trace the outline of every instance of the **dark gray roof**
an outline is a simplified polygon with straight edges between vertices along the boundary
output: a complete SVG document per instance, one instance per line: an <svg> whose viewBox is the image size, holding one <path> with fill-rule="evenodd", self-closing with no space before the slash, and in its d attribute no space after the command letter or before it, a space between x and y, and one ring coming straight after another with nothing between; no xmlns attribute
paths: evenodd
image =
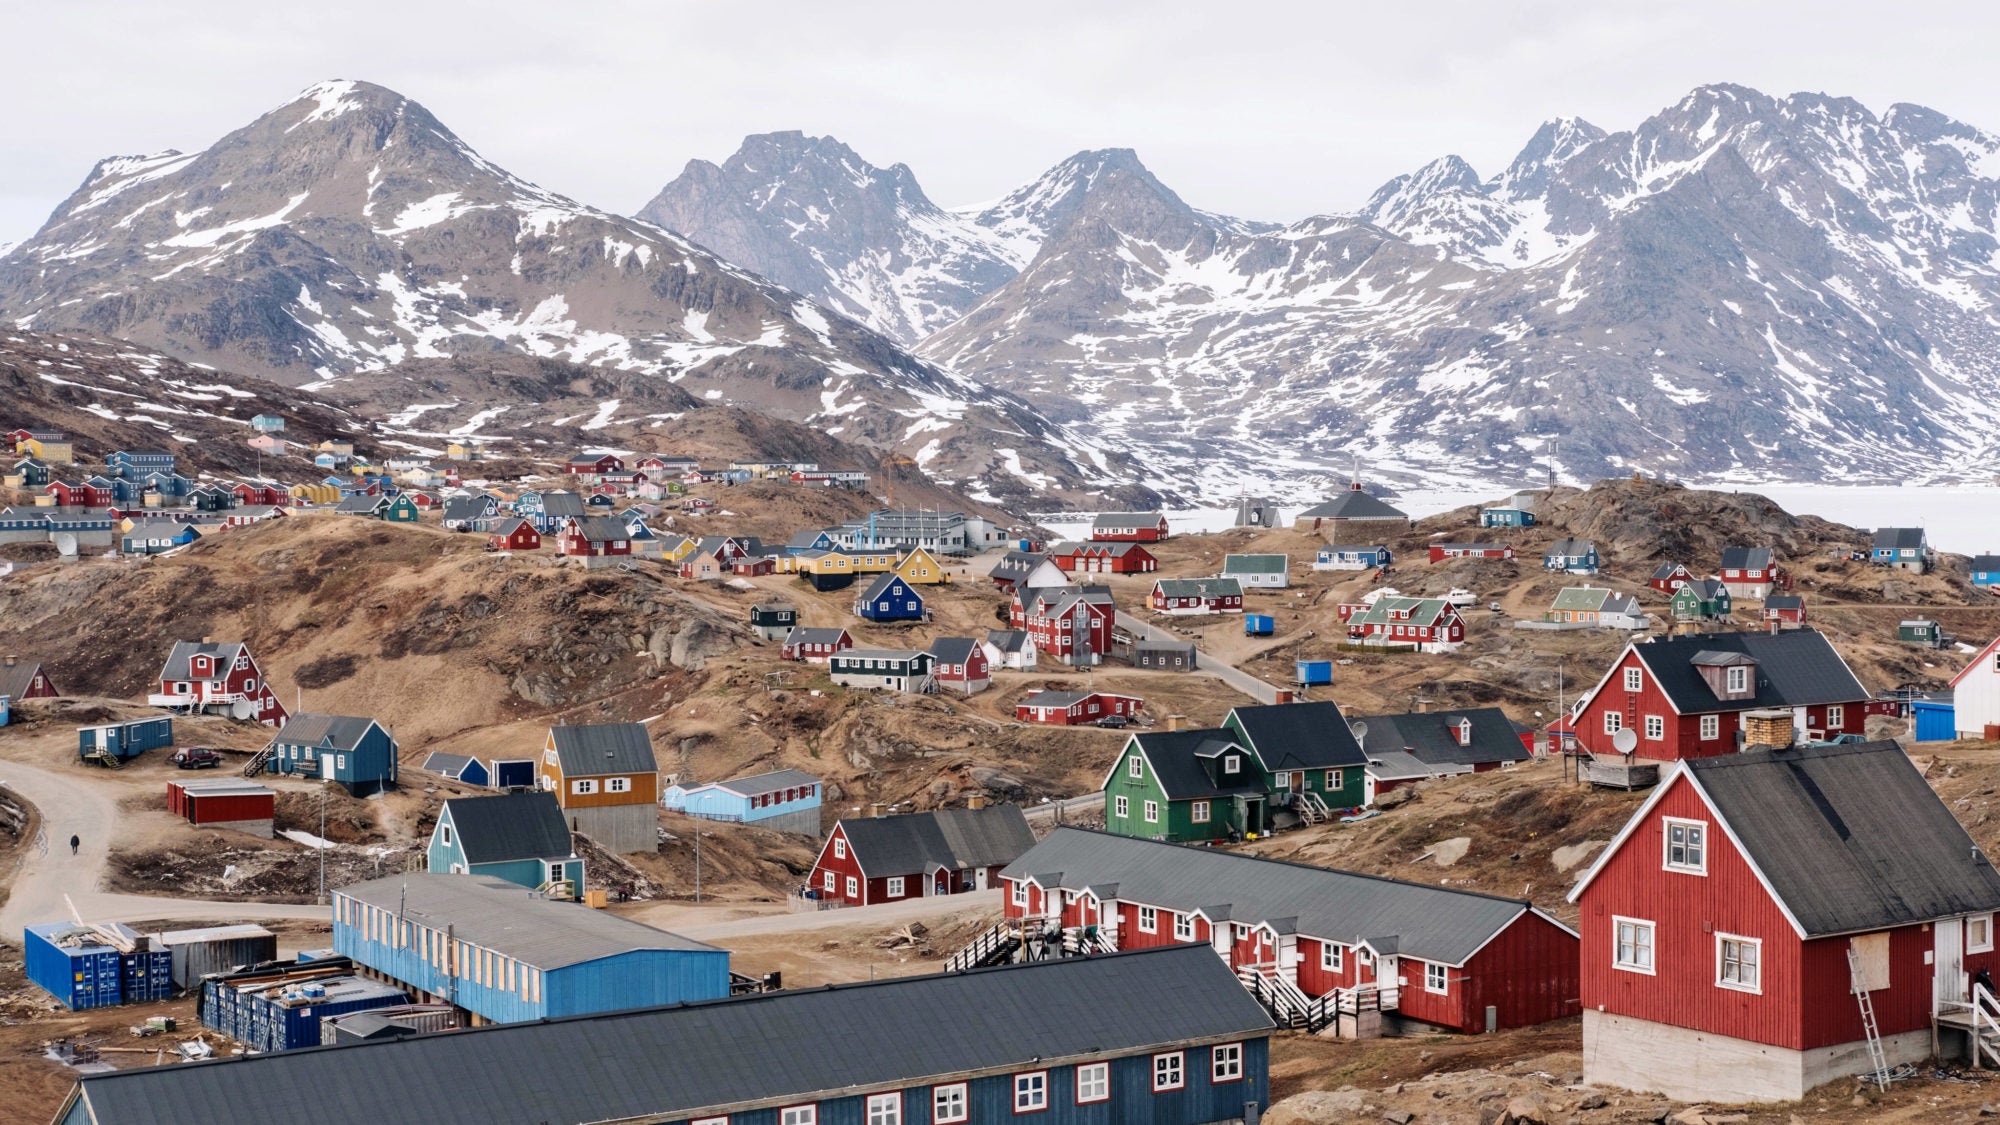
<svg viewBox="0 0 2000 1125"><path fill-rule="evenodd" d="M371 727L376 725L376 721L368 717L315 714L300 714L292 717L273 739L274 743L306 745L348 751L356 749Z"/></svg>
<svg viewBox="0 0 2000 1125"><path fill-rule="evenodd" d="M427 755L422 767L425 771L456 779L460 777L464 769L476 760L472 757L437 751L433 751Z"/></svg>
<svg viewBox="0 0 2000 1125"><path fill-rule="evenodd" d="M343 499L334 507L336 512L346 514L364 514L371 513L388 502L387 498L377 495L373 496L361 493Z"/></svg>
<svg viewBox="0 0 2000 1125"><path fill-rule="evenodd" d="M1764 608L1768 610L1789 610L1804 609L1803 597L1799 595L1772 594L1764 600Z"/></svg>
<svg viewBox="0 0 2000 1125"><path fill-rule="evenodd" d="M1897 744L1887 741L1864 744L1749 752L1682 763L1808 937L1877 929L2000 909L2000 876Z"/></svg>
<svg viewBox="0 0 2000 1125"><path fill-rule="evenodd" d="M446 499L442 513L442 519L455 521L476 519L485 515L490 501L484 496L459 496Z"/></svg>
<svg viewBox="0 0 2000 1125"><path fill-rule="evenodd" d="M1670 577L1678 571L1687 571L1685 564L1674 562L1667 562L1659 565L1652 574L1655 579L1665 579Z"/></svg>
<svg viewBox="0 0 2000 1125"><path fill-rule="evenodd" d="M468 863L504 862L509 860L559 858L574 854L570 837L557 797L548 791L449 799L445 803Z"/></svg>
<svg viewBox="0 0 2000 1125"><path fill-rule="evenodd" d="M1225 554L1222 574L1254 574L1285 573L1288 568L1288 557L1281 553L1254 553L1250 554Z"/></svg>
<svg viewBox="0 0 2000 1125"><path fill-rule="evenodd" d="M1366 939L1395 937L1403 955L1458 966L1531 907L1524 901L1205 848L1195 848L1061 826L1003 872L1005 878L1060 871L1062 887L1076 890L1116 883L1118 900L1184 911L1226 903L1230 920L1252 923L1290 919L1293 932L1350 944Z"/></svg>
<svg viewBox="0 0 2000 1125"><path fill-rule="evenodd" d="M491 532L507 537L511 537L523 525L527 523L526 519L511 517L492 524Z"/></svg>
<svg viewBox="0 0 2000 1125"><path fill-rule="evenodd" d="M787 542L787 546L791 548L811 548L825 536L830 542L830 534L823 530L807 530L794 533Z"/></svg>
<svg viewBox="0 0 2000 1125"><path fill-rule="evenodd" d="M852 852L870 878L921 873L937 865L954 871L1007 864L1034 845L1034 837L1020 808L1008 804L978 809L942 809L924 813L844 819L840 823Z"/></svg>
<svg viewBox="0 0 2000 1125"><path fill-rule="evenodd" d="M988 630L985 639L1003 653L1021 652L1028 641L1028 633L1024 630Z"/></svg>
<svg viewBox="0 0 2000 1125"><path fill-rule="evenodd" d="M571 516L580 517L585 515L586 510L583 498L576 493L565 490L553 490L539 495L545 517L553 518Z"/></svg>
<svg viewBox="0 0 2000 1125"><path fill-rule="evenodd" d="M310 1048L170 1067L140 1068L83 1077L78 1088L98 1125L189 1125L298 1119L306 1107L338 1107L340 1120L458 1125L504 1125L637 1119L676 1120L745 1106L905 1088L964 1073L1029 1068L1042 1059L1127 1056L1184 1044L1264 1037L1272 1027L1267 1016L1212 950L1183 945L1120 954L754 995L729 1000L398 1038L346 1047ZM593 1061L589 1066L549 1066L551 1059ZM440 1075L479 1075L478 1081L440 1081Z"/></svg>
<svg viewBox="0 0 2000 1125"><path fill-rule="evenodd" d="M1563 538L1553 542L1545 553L1545 557L1586 557L1595 550L1594 541L1569 538Z"/></svg>
<svg viewBox="0 0 2000 1125"><path fill-rule="evenodd" d="M1921 528L1881 528L1876 531L1872 544L1875 549L1912 549L1925 547L1925 531Z"/></svg>
<svg viewBox="0 0 2000 1125"><path fill-rule="evenodd" d="M1721 553L1719 565L1721 569L1752 570L1768 569L1773 563L1774 553L1771 547L1726 547Z"/></svg>
<svg viewBox="0 0 2000 1125"><path fill-rule="evenodd" d="M599 543L629 540L632 536L631 530L624 522L613 516L588 516L575 519L576 531L588 542Z"/></svg>
<svg viewBox="0 0 2000 1125"><path fill-rule="evenodd" d="M820 785L820 779L802 771L788 768L716 783L717 787L739 795L752 796L794 787Z"/></svg>
<svg viewBox="0 0 2000 1125"><path fill-rule="evenodd" d="M1013 581L1026 577L1037 566L1048 557L1042 554L1017 551L1009 551L999 560L989 572L989 576L998 580Z"/></svg>
<svg viewBox="0 0 2000 1125"><path fill-rule="evenodd" d="M1970 570L1974 572L1987 572L2000 571L2000 555L1982 554L1969 557L1968 561Z"/></svg>
<svg viewBox="0 0 2000 1125"><path fill-rule="evenodd" d="M583 776L624 773L652 773L657 769L655 756L646 727L637 723L614 723L610 724L562 725L550 728L561 769L566 776Z"/></svg>
<svg viewBox="0 0 2000 1125"><path fill-rule="evenodd" d="M1175 731L1151 731L1132 734L1129 742L1144 755L1165 795L1171 800L1265 793L1265 788L1258 774L1246 767L1241 785L1218 786L1199 760L1214 757L1231 747L1240 747L1233 732L1219 728Z"/></svg>
<svg viewBox="0 0 2000 1125"><path fill-rule="evenodd" d="M1170 653L1184 655L1194 655L1197 646L1192 642L1141 640L1135 643L1134 648L1139 652Z"/></svg>
<svg viewBox="0 0 2000 1125"><path fill-rule="evenodd" d="M574 903L549 900L516 883L490 876L412 872L345 886L336 892L443 931L450 926L457 938L511 956L539 969L554 969L639 950L720 951L708 945L613 914Z"/></svg>
<svg viewBox="0 0 2000 1125"><path fill-rule="evenodd" d="M1064 691L1042 690L1031 692L1020 700L1018 704L1044 708L1066 708L1090 698L1095 693L1084 691Z"/></svg>
<svg viewBox="0 0 2000 1125"><path fill-rule="evenodd" d="M1232 709L1222 725L1239 729L1244 743L1269 770L1355 767L1365 764L1365 757L1338 705L1330 700L1259 706L1243 706Z"/></svg>
<svg viewBox="0 0 2000 1125"><path fill-rule="evenodd" d="M901 576L892 571L878 574L858 601L866 602L879 597L888 591L891 586L902 580ZM914 595L915 588L909 587ZM921 594L915 595L921 600Z"/></svg>
<svg viewBox="0 0 2000 1125"><path fill-rule="evenodd" d="M1162 595L1169 598L1207 598L1233 596L1240 596L1242 592L1240 582L1234 578L1213 577L1196 579L1159 579L1155 584Z"/></svg>
<svg viewBox="0 0 2000 1125"><path fill-rule="evenodd" d="M209 642L183 642L175 643L161 673L161 678L169 680L190 680L190 658L195 655L207 655L214 658L214 667L226 670L244 647L240 642L213 643Z"/></svg>
<svg viewBox="0 0 2000 1125"><path fill-rule="evenodd" d="M1499 708L1478 708L1461 710L1364 716L1357 720L1368 725L1364 744L1371 758L1382 752L1404 751L1430 766L1471 766L1527 760L1532 756L1511 720ZM1460 745L1456 736L1461 721L1471 721L1471 745Z"/></svg>
<svg viewBox="0 0 2000 1125"><path fill-rule="evenodd" d="M31 658L20 658L10 665L0 663L0 695L18 702L23 699L35 675L42 670L41 662Z"/></svg>
<svg viewBox="0 0 2000 1125"><path fill-rule="evenodd" d="M1092 521L1092 530L1134 528L1155 528L1164 520L1163 512L1155 511L1148 512L1110 512L1098 514Z"/></svg>
<svg viewBox="0 0 2000 1125"><path fill-rule="evenodd" d="M1357 488L1352 488L1300 513L1297 519L1408 520L1406 514L1383 501Z"/></svg>
<svg viewBox="0 0 2000 1125"><path fill-rule="evenodd" d="M979 649L979 641L968 637L937 637L931 644L928 651L942 663L963 664L968 661L972 653Z"/></svg>
<svg viewBox="0 0 2000 1125"><path fill-rule="evenodd" d="M1720 633L1661 638L1632 647L1679 713L1864 702L1871 697L1824 636L1810 628L1769 633ZM1756 661L1756 692L1751 698L1719 701L1695 667L1698 655L1740 652Z"/></svg>

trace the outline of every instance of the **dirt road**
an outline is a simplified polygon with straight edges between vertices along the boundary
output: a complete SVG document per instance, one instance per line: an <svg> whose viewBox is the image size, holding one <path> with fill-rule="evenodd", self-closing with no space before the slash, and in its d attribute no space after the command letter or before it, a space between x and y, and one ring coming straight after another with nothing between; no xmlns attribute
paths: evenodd
<svg viewBox="0 0 2000 1125"><path fill-rule="evenodd" d="M1235 668L1209 653L1198 650L1196 674L1211 676L1262 704L1273 704L1277 702L1277 688L1263 680ZM1160 641L1173 641L1182 640L1166 630L1155 627L1131 615L1118 613L1115 622L1138 638Z"/></svg>
<svg viewBox="0 0 2000 1125"><path fill-rule="evenodd" d="M10 895L0 910L0 938L17 941L25 925L70 918L66 895L86 921L306 919L331 924L325 907L195 900L109 893L98 890L106 873L111 842L118 826L117 800L128 788L109 777L85 781L76 773L61 774L12 760L0 763L0 784L18 793L41 812L47 849L30 844L12 878ZM78 854L72 857L67 843L73 834L81 840Z"/></svg>

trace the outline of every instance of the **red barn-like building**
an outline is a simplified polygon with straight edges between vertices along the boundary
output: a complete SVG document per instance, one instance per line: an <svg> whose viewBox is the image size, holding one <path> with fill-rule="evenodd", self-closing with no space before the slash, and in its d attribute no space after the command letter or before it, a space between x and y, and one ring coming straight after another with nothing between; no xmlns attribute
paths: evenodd
<svg viewBox="0 0 2000 1125"><path fill-rule="evenodd" d="M1261 978L1267 994L1303 993L1308 1026L1322 1026L1342 1004L1381 1012L1385 1031L1486 1031L1490 1010L1495 1028L1523 1027L1572 1016L1578 1011L1578 935L1524 901L1209 849L1060 827L1002 872L1008 918L1059 925L1068 932L1095 930L1099 948L1123 950L1189 943L1209 944L1241 974Z"/></svg>
<svg viewBox="0 0 2000 1125"><path fill-rule="evenodd" d="M1139 697L1106 692L1034 691L1017 703L1016 716L1019 721L1050 725L1083 725L1114 717L1133 718L1143 709L1143 700Z"/></svg>
<svg viewBox="0 0 2000 1125"><path fill-rule="evenodd" d="M1111 648L1116 608L1108 586L1065 586L1016 590L1009 610L1010 627L1027 632L1034 641L1038 652L1068 665L1096 665Z"/></svg>
<svg viewBox="0 0 2000 1125"><path fill-rule="evenodd" d="M16 702L27 699L54 698L60 694L41 662L31 658L25 660L11 653L0 662L0 696Z"/></svg>
<svg viewBox="0 0 2000 1125"><path fill-rule="evenodd" d="M197 712L214 709L228 714L238 704L248 704L248 717L268 726L282 727L290 717L245 644L238 642L217 643L204 640L200 642L176 642L159 676L159 693L148 698L152 705Z"/></svg>
<svg viewBox="0 0 2000 1125"><path fill-rule="evenodd" d="M1866 991L1889 1066L1922 1060L1931 1054L1934 1009L1947 1055L1964 1044L1974 973L1995 968L1993 913L2000 908L2000 876L1895 742L1766 750L1680 763L1626 825L1569 896L1580 905L1585 1082L1659 1092L1678 1099L1729 1103L1796 1100L1815 1086L1872 1070L1858 994Z"/></svg>
<svg viewBox="0 0 2000 1125"><path fill-rule="evenodd" d="M981 890L996 886L999 871L1034 845L1034 835L1017 806L984 807L981 797L968 807L892 816L877 815L839 820L823 846L812 875L810 886L820 898L857 906Z"/></svg>
<svg viewBox="0 0 2000 1125"><path fill-rule="evenodd" d="M504 521L495 526L489 537L489 544L494 550L521 551L539 550L541 544L541 535L530 521L516 518Z"/></svg>
<svg viewBox="0 0 2000 1125"><path fill-rule="evenodd" d="M594 455L580 454L565 461L564 472L583 477L592 477L624 470L624 464L621 458L611 454Z"/></svg>
<svg viewBox="0 0 2000 1125"><path fill-rule="evenodd" d="M1684 564L1676 562L1669 562L1659 565L1649 580L1648 585L1653 589L1669 596L1695 580L1697 576Z"/></svg>
<svg viewBox="0 0 2000 1125"><path fill-rule="evenodd" d="M1158 569L1157 558L1141 544L1121 542L1061 543L1049 552L1049 559L1067 573L1151 573Z"/></svg>
<svg viewBox="0 0 2000 1125"><path fill-rule="evenodd" d="M1102 513L1092 520L1090 539L1095 542L1155 542L1168 539L1169 531L1168 522L1161 512Z"/></svg>
<svg viewBox="0 0 2000 1125"><path fill-rule="evenodd" d="M1616 733L1629 727L1638 735L1634 754L1642 759L1670 760L1731 754L1749 743L1743 738L1747 712L1774 709L1790 712L1801 738L1817 740L1845 733L1863 733L1869 694L1823 634L1800 628L1776 633L1725 633L1686 635L1631 643L1604 678L1581 699L1572 713L1579 743L1592 753L1611 754Z"/></svg>

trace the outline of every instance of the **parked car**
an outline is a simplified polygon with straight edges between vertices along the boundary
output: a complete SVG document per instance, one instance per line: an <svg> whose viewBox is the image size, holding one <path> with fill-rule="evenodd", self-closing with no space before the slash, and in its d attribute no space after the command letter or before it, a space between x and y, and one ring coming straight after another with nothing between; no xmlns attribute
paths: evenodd
<svg viewBox="0 0 2000 1125"><path fill-rule="evenodd" d="M211 748L190 746L177 749L171 759L179 769L215 768L222 762L222 754Z"/></svg>
<svg viewBox="0 0 2000 1125"><path fill-rule="evenodd" d="M1120 715L1109 715L1096 720L1095 725L1102 728L1123 728L1131 724L1127 717Z"/></svg>
<svg viewBox="0 0 2000 1125"><path fill-rule="evenodd" d="M1473 593L1462 588L1452 588L1446 595L1447 602L1455 608L1469 608L1477 604L1477 598Z"/></svg>

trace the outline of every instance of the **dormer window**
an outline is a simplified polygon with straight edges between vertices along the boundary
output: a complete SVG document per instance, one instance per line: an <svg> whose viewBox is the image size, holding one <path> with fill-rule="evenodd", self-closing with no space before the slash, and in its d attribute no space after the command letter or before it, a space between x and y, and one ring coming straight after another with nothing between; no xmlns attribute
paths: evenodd
<svg viewBox="0 0 2000 1125"><path fill-rule="evenodd" d="M1238 756L1234 755L1225 755L1222 760L1224 773L1229 774L1236 774L1240 772L1240 760Z"/></svg>
<svg viewBox="0 0 2000 1125"><path fill-rule="evenodd" d="M1749 667L1739 665L1726 668L1725 679L1727 689L1731 694L1749 692Z"/></svg>
<svg viewBox="0 0 2000 1125"><path fill-rule="evenodd" d="M1458 744L1462 747L1470 747L1472 740L1472 725L1469 719L1462 718L1457 725L1456 733Z"/></svg>

